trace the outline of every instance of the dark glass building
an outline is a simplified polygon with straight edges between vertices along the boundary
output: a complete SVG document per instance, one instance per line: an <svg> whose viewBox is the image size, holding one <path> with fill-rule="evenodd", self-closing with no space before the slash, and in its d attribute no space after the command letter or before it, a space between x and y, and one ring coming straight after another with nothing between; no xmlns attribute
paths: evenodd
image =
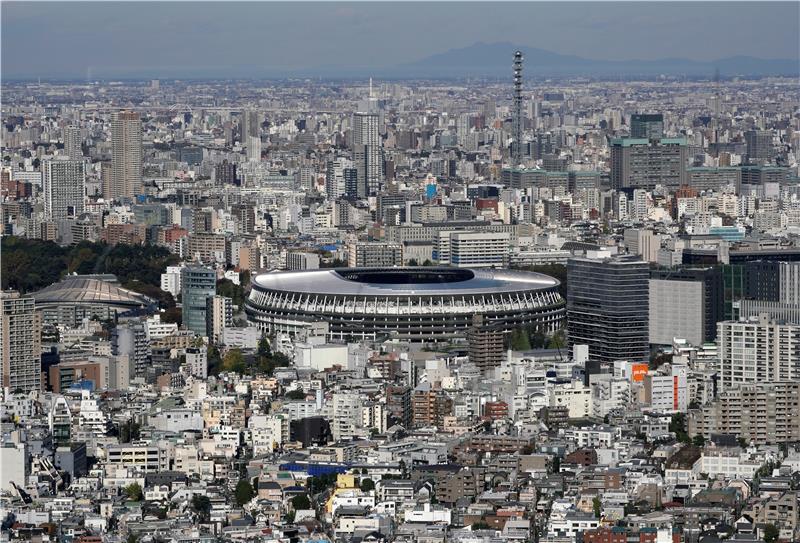
<svg viewBox="0 0 800 543"><path fill-rule="evenodd" d="M644 362L649 360L649 268L646 262L628 258L603 259L578 258L567 261L567 313L569 346L580 344L589 345L589 359L605 362L624 360Z"/></svg>

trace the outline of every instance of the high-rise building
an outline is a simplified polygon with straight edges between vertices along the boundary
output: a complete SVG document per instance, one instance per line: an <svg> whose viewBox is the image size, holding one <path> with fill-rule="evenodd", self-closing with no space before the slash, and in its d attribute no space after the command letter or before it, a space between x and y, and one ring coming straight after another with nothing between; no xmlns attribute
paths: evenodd
<svg viewBox="0 0 800 543"><path fill-rule="evenodd" d="M745 140L747 147L747 161L751 164L762 164L770 161L773 155L772 136L772 132L764 130L751 130L744 133Z"/></svg>
<svg viewBox="0 0 800 543"><path fill-rule="evenodd" d="M262 144L261 140L259 136L248 136L247 141L247 158L249 162L259 162L261 159Z"/></svg>
<svg viewBox="0 0 800 543"><path fill-rule="evenodd" d="M506 232L454 232L449 234L449 264L456 267L478 268L485 267L491 267L502 268L508 265L510 250L510 234Z"/></svg>
<svg viewBox="0 0 800 543"><path fill-rule="evenodd" d="M351 164L350 161L342 158L338 158L327 163L326 178L326 193L329 200L334 200L346 194L347 190L345 180L345 169Z"/></svg>
<svg viewBox="0 0 800 543"><path fill-rule="evenodd" d="M237 183L237 177L236 164L230 162L226 159L215 166L215 184L219 186L224 185L233 185Z"/></svg>
<svg viewBox="0 0 800 543"><path fill-rule="evenodd" d="M70 219L76 218L84 212L85 188L86 184L85 171L85 164L83 160L49 160L44 163L43 182L43 189L45 209L45 215L49 220Z"/></svg>
<svg viewBox="0 0 800 543"><path fill-rule="evenodd" d="M631 119L630 138L660 139L664 136L664 129L663 114L632 114Z"/></svg>
<svg viewBox="0 0 800 543"><path fill-rule="evenodd" d="M724 319L724 287L722 270L717 267L689 268L651 271L649 289L649 336L651 345L671 345L674 338L680 338L698 346L704 343L713 343L716 338L718 322Z"/></svg>
<svg viewBox="0 0 800 543"><path fill-rule="evenodd" d="M206 335L213 343L219 343L225 328L230 328L233 324L233 303L231 298L214 294L206 299Z"/></svg>
<svg viewBox="0 0 800 543"><path fill-rule="evenodd" d="M767 383L800 379L800 326L780 323L771 319L768 313L743 321L723 321L718 323L717 341L718 351L717 373L719 377L718 386L720 391L729 390L745 383Z"/></svg>
<svg viewBox="0 0 800 543"><path fill-rule="evenodd" d="M779 262L779 301L782 303L800 305L800 262Z"/></svg>
<svg viewBox="0 0 800 543"><path fill-rule="evenodd" d="M134 369L135 377L145 377L148 370L151 353L146 324L140 321L134 322L121 323L114 328L112 333L111 342L112 354L120 356L127 356L129 362Z"/></svg>
<svg viewBox="0 0 800 543"><path fill-rule="evenodd" d="M395 385L389 385L386 389L386 407L388 416L392 419L394 423L402 425L405 428L410 428L412 421L411 397L412 393L411 387Z"/></svg>
<svg viewBox="0 0 800 543"><path fill-rule="evenodd" d="M502 363L504 350L504 345L506 336L502 330L494 329L486 323L483 315L475 315L471 326L468 331L467 336L469 347L469 361L483 372L489 371Z"/></svg>
<svg viewBox="0 0 800 543"><path fill-rule="evenodd" d="M182 271L182 315L184 327L202 336L206 335L207 317L207 298L214 296L216 292L216 274L213 269L202 267L185 267Z"/></svg>
<svg viewBox="0 0 800 543"><path fill-rule="evenodd" d="M80 127L72 126L68 126L63 129L64 149L66 157L70 160L84 160L81 144L82 143Z"/></svg>
<svg viewBox="0 0 800 543"><path fill-rule="evenodd" d="M361 197L378 193L382 187L383 175L382 141L379 130L379 114L371 112L356 112L353 117L353 148L354 158L357 174L357 196Z"/></svg>
<svg viewBox="0 0 800 543"><path fill-rule="evenodd" d="M142 193L142 128L140 116L137 112L123 112L114 113L111 124L112 134L112 167L107 186L104 185L103 196L107 199L119 199L123 198L132 199L137 195Z"/></svg>
<svg viewBox="0 0 800 543"><path fill-rule="evenodd" d="M603 362L612 362L618 360L641 362L649 360L649 268L646 262L629 258L574 258L567 262L567 306L568 334L570 349L577 344L589 345L589 359Z"/></svg>
<svg viewBox="0 0 800 543"><path fill-rule="evenodd" d="M522 162L523 156L523 141L522 137L524 128L522 88L523 80L523 56L521 51L516 51L514 55L513 73L514 83L514 91L512 117L512 144L511 148L512 166L519 167Z"/></svg>
<svg viewBox="0 0 800 543"><path fill-rule="evenodd" d="M41 315L36 313L34 297L22 297L17 291L1 291L0 296L2 307L2 319L0 329L0 354L2 358L2 385L12 391L19 390L26 392L41 390Z"/></svg>
<svg viewBox="0 0 800 543"><path fill-rule="evenodd" d="M295 251L291 251L286 253L286 270L293 270L319 269L320 259L318 253Z"/></svg>
<svg viewBox="0 0 800 543"><path fill-rule="evenodd" d="M242 145L249 145L249 137L260 137L261 127L260 115L258 111L252 110L245 110L241 112L240 125L240 134Z"/></svg>
<svg viewBox="0 0 800 543"><path fill-rule="evenodd" d="M186 348L186 368L189 374L202 379L206 379L208 376L208 361L207 350L204 346L200 348Z"/></svg>
<svg viewBox="0 0 800 543"><path fill-rule="evenodd" d="M640 188L653 189L657 184L669 188L677 188L686 184L688 151L685 138L663 138L655 140L649 140L645 138L618 138L611 141L611 183L613 188Z"/></svg>

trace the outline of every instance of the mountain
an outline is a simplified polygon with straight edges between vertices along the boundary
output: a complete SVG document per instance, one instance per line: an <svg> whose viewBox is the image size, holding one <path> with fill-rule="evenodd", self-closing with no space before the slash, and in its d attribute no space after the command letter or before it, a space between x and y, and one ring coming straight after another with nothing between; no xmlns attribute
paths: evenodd
<svg viewBox="0 0 800 543"><path fill-rule="evenodd" d="M736 56L710 61L699 61L682 58L668 58L652 60L637 59L616 61L591 59L573 55L565 55L546 50L504 42L492 43L479 42L466 47L454 49L399 66L394 69L397 76L416 77L468 77L485 76L502 77L510 74L514 50L521 50L525 58L525 73L530 76L605 76L610 77L670 75L703 76L711 77L718 69L723 77L780 75L797 76L800 72L800 59L762 59L746 56Z"/></svg>

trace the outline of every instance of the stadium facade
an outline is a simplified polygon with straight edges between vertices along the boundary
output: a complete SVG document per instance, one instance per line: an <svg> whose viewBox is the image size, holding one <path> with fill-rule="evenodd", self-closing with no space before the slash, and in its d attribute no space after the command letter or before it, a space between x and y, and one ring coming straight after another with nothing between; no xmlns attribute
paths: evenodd
<svg viewBox="0 0 800 543"><path fill-rule="evenodd" d="M482 315L485 325L508 333L519 327L534 326L549 334L562 327L565 314L565 302L559 293L559 281L544 274L504 269L464 269L433 267L410 267L406 268L348 268L262 273L253 278L251 292L246 302L247 317L268 335L280 333L296 335L314 323L323 322L328 323L328 338L332 340L351 340L393 338L414 342L436 342L465 337L475 315Z"/></svg>

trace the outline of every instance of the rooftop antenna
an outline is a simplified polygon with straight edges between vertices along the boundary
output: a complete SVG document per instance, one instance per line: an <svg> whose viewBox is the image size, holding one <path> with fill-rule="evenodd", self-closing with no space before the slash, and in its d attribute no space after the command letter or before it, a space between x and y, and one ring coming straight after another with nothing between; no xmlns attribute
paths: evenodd
<svg viewBox="0 0 800 543"><path fill-rule="evenodd" d="M373 86L372 79L370 76L369 81L369 98L372 99L373 97Z"/></svg>

